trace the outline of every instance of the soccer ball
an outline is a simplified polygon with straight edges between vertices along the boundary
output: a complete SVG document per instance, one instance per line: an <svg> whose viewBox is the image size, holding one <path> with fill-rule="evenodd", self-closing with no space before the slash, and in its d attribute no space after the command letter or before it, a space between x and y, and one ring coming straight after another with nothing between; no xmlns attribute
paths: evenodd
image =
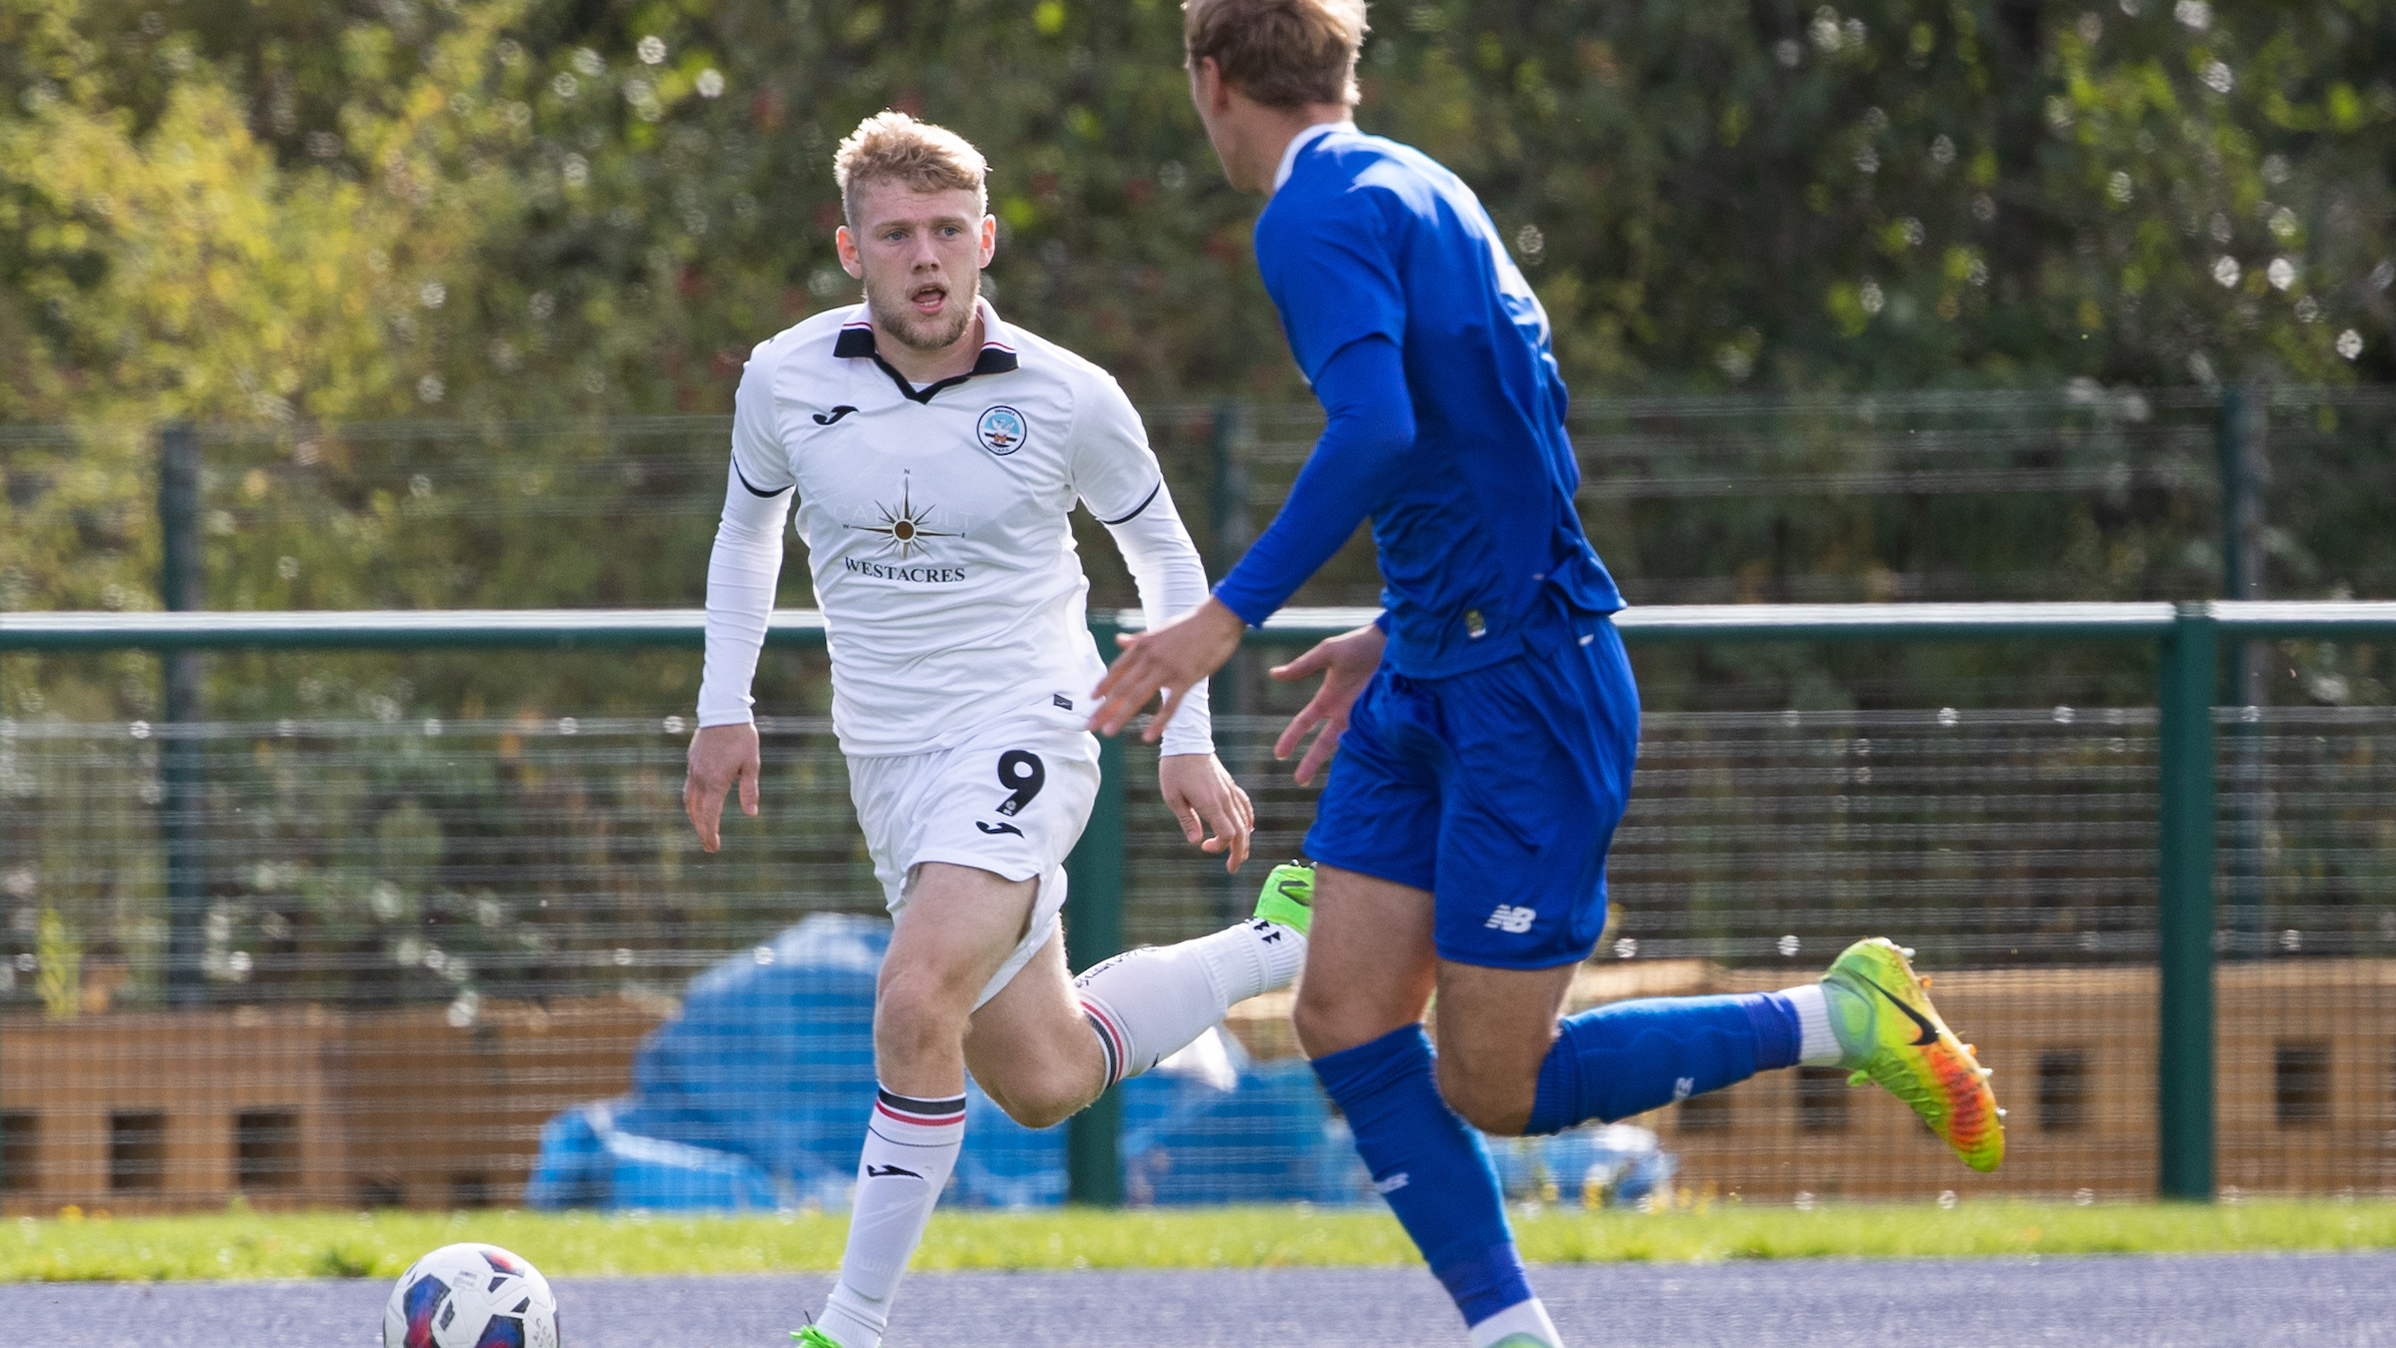
<svg viewBox="0 0 2396 1348"><path fill-rule="evenodd" d="M420 1258L399 1279L387 1302L383 1328L383 1348L560 1348L557 1301L543 1276L521 1257L495 1246L471 1242L444 1246Z"/></svg>

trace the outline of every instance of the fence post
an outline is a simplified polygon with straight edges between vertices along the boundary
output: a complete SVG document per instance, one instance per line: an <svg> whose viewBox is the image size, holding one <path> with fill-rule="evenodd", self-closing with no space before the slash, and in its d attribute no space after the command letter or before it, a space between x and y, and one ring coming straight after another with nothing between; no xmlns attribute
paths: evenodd
<svg viewBox="0 0 2396 1348"><path fill-rule="evenodd" d="M1122 910L1126 871L1124 750L1120 736L1100 739L1101 784L1086 828L1068 860L1069 878L1065 928L1069 968L1082 971L1122 949ZM1122 1111L1120 1089L1110 1088L1086 1109L1073 1116L1067 1126L1067 1195L1070 1202L1108 1207L1120 1206L1123 1200L1120 1142ZM1118 628L1112 622L1093 622L1092 631L1104 656L1113 657Z"/></svg>
<svg viewBox="0 0 2396 1348"><path fill-rule="evenodd" d="M2222 597L2233 601L2265 598L2263 546L2265 491L2271 476L2267 445L2269 391L2232 386L2223 391L2217 433L2222 509ZM2222 863L2228 958L2245 959L2270 952L2261 935L2266 928L2262 847L2271 806L2262 769L2263 725L2244 718L2227 729L2231 794L2226 813L2229 851ZM2263 642L2233 642L2222 658L2225 680L2220 701L2241 708L2258 708L2268 701L2271 648Z"/></svg>
<svg viewBox="0 0 2396 1348"><path fill-rule="evenodd" d="M188 1007L203 1002L208 994L204 971L206 900L202 851L205 845L200 815L205 787L201 744L187 732L200 718L201 653L179 649L162 655L163 713L159 748L162 792L159 819L169 917L167 975L169 1004ZM167 426L160 435L159 517L161 532L160 596L168 611L193 611L204 607L199 537L200 469L196 433L188 423Z"/></svg>
<svg viewBox="0 0 2396 1348"><path fill-rule="evenodd" d="M2159 728L2158 1094L2158 1193L2162 1198L2209 1202L2215 1197L2214 872L2216 813L2213 710L2217 671L2217 633L2207 605L2183 604L2159 654Z"/></svg>
<svg viewBox="0 0 2396 1348"><path fill-rule="evenodd" d="M1226 399L1215 404L1210 432L1212 565L1216 577L1229 573L1252 541L1249 470L1240 453L1248 425L1246 406L1238 400ZM1244 644L1210 680L1211 713L1221 721L1248 711L1257 660ZM1208 883L1213 893L1217 924L1228 926L1246 914L1240 877L1210 868ZM1216 747L1229 770L1238 775L1251 766L1245 745L1225 737Z"/></svg>

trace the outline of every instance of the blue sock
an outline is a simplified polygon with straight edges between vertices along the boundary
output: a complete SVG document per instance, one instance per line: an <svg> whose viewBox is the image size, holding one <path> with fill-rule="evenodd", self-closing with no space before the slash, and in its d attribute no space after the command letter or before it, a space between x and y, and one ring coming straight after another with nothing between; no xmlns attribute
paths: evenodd
<svg viewBox="0 0 2396 1348"><path fill-rule="evenodd" d="M1567 1018L1542 1065L1527 1134L1554 1133L1592 1119L1613 1121L1733 1084L1760 1071L1796 1065L1800 1055L1800 1024L1796 1007L1779 993L1728 996L1643 999L1610 1004Z"/></svg>
<svg viewBox="0 0 2396 1348"><path fill-rule="evenodd" d="M1511 1236L1496 1175L1481 1140L1447 1105L1437 1090L1430 1042L1420 1025L1411 1025L1359 1046L1314 1059L1312 1064L1330 1097L1341 1107L1376 1186L1471 1326L1533 1297Z"/></svg>

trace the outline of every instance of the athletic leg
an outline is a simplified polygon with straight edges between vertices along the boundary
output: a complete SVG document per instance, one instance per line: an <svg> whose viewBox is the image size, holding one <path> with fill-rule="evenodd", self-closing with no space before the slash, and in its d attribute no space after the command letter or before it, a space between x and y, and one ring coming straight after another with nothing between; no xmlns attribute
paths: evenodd
<svg viewBox="0 0 2396 1348"><path fill-rule="evenodd" d="M921 864L897 921L877 984L874 1027L879 1094L869 1118L840 1276L815 1330L842 1348L878 1348L896 1289L961 1149L964 1129L964 1042L976 999L1023 937L1035 907L1037 881L1009 881L989 871L944 863Z"/></svg>
<svg viewBox="0 0 2396 1348"><path fill-rule="evenodd" d="M1616 1120L1737 1082L1758 1071L1798 1063L1799 1020L1789 994L1626 1000L1557 1021L1575 966L1530 970L1488 968L1442 960L1439 971L1440 1086L1447 1102L1474 1125L1491 1134L1552 1133L1591 1119Z"/></svg>
<svg viewBox="0 0 2396 1348"><path fill-rule="evenodd" d="M1012 1118L1028 1127L1043 1128L1063 1120L1093 1101L1106 1084L1106 1059L1067 975L1061 928L995 996L973 1013L964 1042L965 1061L978 1085Z"/></svg>
<svg viewBox="0 0 2396 1348"><path fill-rule="evenodd" d="M1261 909L1281 920L1258 917L1194 940L1123 952L1068 981L1060 931L975 1015L964 1047L974 1078L1010 1116L1030 1127L1045 1127L1078 1112L1110 1084L1144 1072L1221 1022L1232 1005L1289 984L1305 960L1306 901L1283 891L1311 889L1311 875L1301 867L1279 867L1269 876Z"/></svg>
<svg viewBox="0 0 2396 1348"><path fill-rule="evenodd" d="M1443 1102L1435 1077L1435 1056L1419 1021L1433 986L1432 898L1426 890L1319 865L1313 931L1294 1021L1299 1037L1330 1097L1340 1106L1375 1184L1457 1305L1477 1345L1488 1345L1518 1331L1539 1334L1541 1343L1557 1343L1552 1325L1531 1291L1511 1236L1496 1175L1478 1136Z"/></svg>

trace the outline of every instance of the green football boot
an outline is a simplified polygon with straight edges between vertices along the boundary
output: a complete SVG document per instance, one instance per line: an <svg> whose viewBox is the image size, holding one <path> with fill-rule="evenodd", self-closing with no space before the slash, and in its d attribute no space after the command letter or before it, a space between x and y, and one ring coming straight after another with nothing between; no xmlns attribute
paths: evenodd
<svg viewBox="0 0 2396 1348"><path fill-rule="evenodd" d="M1855 942L1834 963L1821 981L1832 1029L1844 1053L1840 1066L1854 1068L1849 1085L1875 1081L1912 1107L1929 1128L1971 1169L1984 1173L1996 1170L2004 1157L2003 1115L1988 1083L1991 1071L1978 1065L1972 1046L1961 1043L1940 1018L1926 991L1930 980L1913 973L1909 951L1882 937Z"/></svg>
<svg viewBox="0 0 2396 1348"><path fill-rule="evenodd" d="M845 1348L840 1343L814 1325L790 1333L796 1348Z"/></svg>
<svg viewBox="0 0 2396 1348"><path fill-rule="evenodd" d="M1278 924L1305 936L1310 928L1314 867L1302 863L1292 862L1276 866L1268 875L1259 896L1254 912L1257 919Z"/></svg>
<svg viewBox="0 0 2396 1348"><path fill-rule="evenodd" d="M1529 1333L1515 1333L1495 1342L1489 1348L1557 1348L1553 1343Z"/></svg>

